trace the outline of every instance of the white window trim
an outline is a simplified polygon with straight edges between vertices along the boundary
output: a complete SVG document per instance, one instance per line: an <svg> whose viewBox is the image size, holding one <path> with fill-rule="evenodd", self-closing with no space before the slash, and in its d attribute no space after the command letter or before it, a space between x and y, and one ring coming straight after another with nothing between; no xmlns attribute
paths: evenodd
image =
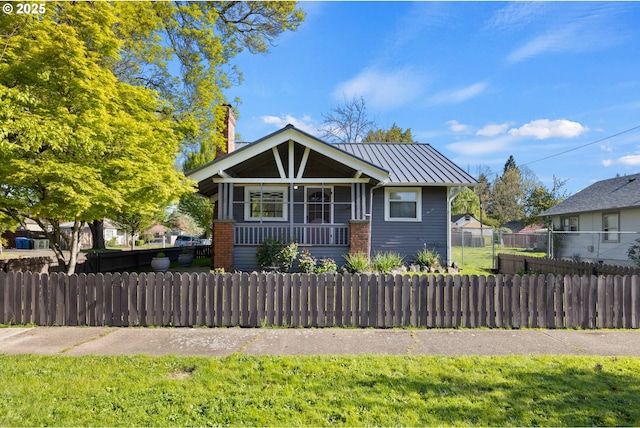
<svg viewBox="0 0 640 428"><path fill-rule="evenodd" d="M280 222L288 220L288 187L278 186L247 186L245 189L245 194L244 215L245 221L269 221ZM283 193L283 217L251 217L251 205L250 194L253 192L262 192L265 191L279 191Z"/></svg>
<svg viewBox="0 0 640 428"><path fill-rule="evenodd" d="M392 222L422 222L422 187L385 187L384 202L384 215L385 221ZM396 218L390 216L390 192L397 192L399 191L406 192L416 192L416 218Z"/></svg>

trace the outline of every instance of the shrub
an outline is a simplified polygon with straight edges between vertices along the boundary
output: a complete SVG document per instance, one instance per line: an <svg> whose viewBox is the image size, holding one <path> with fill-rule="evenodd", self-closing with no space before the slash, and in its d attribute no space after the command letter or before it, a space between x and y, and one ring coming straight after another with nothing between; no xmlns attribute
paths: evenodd
<svg viewBox="0 0 640 428"><path fill-rule="evenodd" d="M640 267L640 238L635 240L635 243L630 246L627 252L628 258L633 261L634 261L635 265Z"/></svg>
<svg viewBox="0 0 640 428"><path fill-rule="evenodd" d="M299 257L299 271L306 273L312 273L316 269L316 265L317 261L316 260L307 249L303 249L301 254Z"/></svg>
<svg viewBox="0 0 640 428"><path fill-rule="evenodd" d="M366 271L370 269L370 261L368 255L359 251L358 253L350 253L343 255L346 261L344 268L350 273L361 273Z"/></svg>
<svg viewBox="0 0 640 428"><path fill-rule="evenodd" d="M376 253L371 263L374 270L385 273L388 273L395 268L403 266L404 259L399 253L389 252L385 252L383 253Z"/></svg>
<svg viewBox="0 0 640 428"><path fill-rule="evenodd" d="M296 242L291 242L285 245L281 241L271 238L266 238L258 249L256 255L258 263L261 269L265 269L275 267L282 267L285 271L289 271L298 253L298 246Z"/></svg>
<svg viewBox="0 0 640 428"><path fill-rule="evenodd" d="M320 261L320 266L316 269L316 273L320 274L325 273L333 273L337 271L337 265L334 259L330 258L322 258Z"/></svg>
<svg viewBox="0 0 640 428"><path fill-rule="evenodd" d="M428 267L426 268L437 269L441 268L441 266L439 255L433 251L429 250L425 248L417 252L416 257L415 255L414 263L421 266L421 268Z"/></svg>
<svg viewBox="0 0 640 428"><path fill-rule="evenodd" d="M290 269L298 254L298 244L292 241L285 245L284 244L278 254L278 260L287 273Z"/></svg>
<svg viewBox="0 0 640 428"><path fill-rule="evenodd" d="M282 243L278 240L271 238L266 238L258 248L256 255L258 264L261 269L265 269L279 265L278 258L278 254L282 248Z"/></svg>

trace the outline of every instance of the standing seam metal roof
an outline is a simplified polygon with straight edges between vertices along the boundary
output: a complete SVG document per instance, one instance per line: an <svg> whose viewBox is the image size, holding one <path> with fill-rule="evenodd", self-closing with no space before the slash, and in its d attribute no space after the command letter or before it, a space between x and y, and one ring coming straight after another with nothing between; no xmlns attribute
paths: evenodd
<svg viewBox="0 0 640 428"><path fill-rule="evenodd" d="M333 145L346 152L389 171L390 171L390 183L438 185L449 184L476 185L478 181L428 144L414 143L341 143Z"/></svg>

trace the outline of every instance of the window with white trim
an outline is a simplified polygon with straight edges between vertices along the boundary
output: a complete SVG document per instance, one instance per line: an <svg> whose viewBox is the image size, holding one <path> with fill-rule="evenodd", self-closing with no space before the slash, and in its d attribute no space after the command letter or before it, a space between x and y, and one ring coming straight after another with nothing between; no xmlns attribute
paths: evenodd
<svg viewBox="0 0 640 428"><path fill-rule="evenodd" d="M286 221L288 217L288 211L287 204L288 200L286 187L277 187L266 186L262 187L245 187L245 219L251 221Z"/></svg>
<svg viewBox="0 0 640 428"><path fill-rule="evenodd" d="M614 233L619 231L619 212L614 212L612 213L604 213L602 218L603 220L603 242L619 242L619 233Z"/></svg>
<svg viewBox="0 0 640 428"><path fill-rule="evenodd" d="M421 208L422 188L409 188L397 187L395 188L385 188L385 221L421 221L422 217Z"/></svg>
<svg viewBox="0 0 640 428"><path fill-rule="evenodd" d="M561 223L561 230L564 231L578 231L579 229L579 217L577 216L571 216L567 217L563 217L560 219Z"/></svg>

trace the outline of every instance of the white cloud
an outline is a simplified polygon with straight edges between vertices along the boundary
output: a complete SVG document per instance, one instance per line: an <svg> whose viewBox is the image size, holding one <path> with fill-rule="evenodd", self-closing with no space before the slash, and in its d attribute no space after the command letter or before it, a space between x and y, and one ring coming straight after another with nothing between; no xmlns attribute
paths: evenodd
<svg viewBox="0 0 640 428"><path fill-rule="evenodd" d="M627 155L622 157L618 159L618 162L626 166L639 166L640 164L640 154L635 154L637 155Z"/></svg>
<svg viewBox="0 0 640 428"><path fill-rule="evenodd" d="M620 44L629 37L631 30L620 24L618 17L623 16L626 12L628 5L623 5L624 2L612 2L602 5L592 5L587 2L575 8L560 7L556 4L546 11L541 9L544 13L535 18L530 24L547 27L544 33L540 33L507 56L507 61L512 64L526 60L536 56L548 53L565 53L572 54L599 50Z"/></svg>
<svg viewBox="0 0 640 428"><path fill-rule="evenodd" d="M487 82L479 82L464 88L447 91L443 91L431 97L430 102L434 104L446 104L459 103L465 101L478 95L485 91L488 86Z"/></svg>
<svg viewBox="0 0 640 428"><path fill-rule="evenodd" d="M557 120L542 119L538 120L535 120L518 128L509 129L509 134L516 137L535 137L535 139L540 140L551 138L573 138L585 133L588 129L577 122L573 122L568 120Z"/></svg>
<svg viewBox="0 0 640 428"><path fill-rule="evenodd" d="M505 123L503 124L493 124L487 125L481 129L476 132L476 135L479 136L492 137L503 134L508 130L509 124Z"/></svg>
<svg viewBox="0 0 640 428"><path fill-rule="evenodd" d="M287 115L275 116L261 116L263 123L273 125L278 129L282 128L289 124L290 124L303 131L313 135L317 135L318 133L315 121L311 117L306 115L301 118L297 118L291 115Z"/></svg>
<svg viewBox="0 0 640 428"><path fill-rule="evenodd" d="M569 51L574 42L570 29L560 29L562 30L555 31L539 36L528 42L510 54L506 60L510 63L516 63L547 52L558 52Z"/></svg>
<svg viewBox="0 0 640 428"><path fill-rule="evenodd" d="M538 21L541 17L545 16L548 9L547 5L543 2L512 2L506 3L505 7L498 9L487 23L486 28L502 31L513 31L527 26Z"/></svg>
<svg viewBox="0 0 640 428"><path fill-rule="evenodd" d="M446 146L447 149L462 155L481 155L499 152L507 148L514 139L510 136L506 135L501 137L485 140L470 140L453 143Z"/></svg>
<svg viewBox="0 0 640 428"><path fill-rule="evenodd" d="M455 120L451 120L445 123L449 125L449 129L454 132L457 133L469 134L472 133L472 128L468 125L466 125L462 124Z"/></svg>
<svg viewBox="0 0 640 428"><path fill-rule="evenodd" d="M365 99L367 107L380 110L387 110L400 107L416 99L420 94L426 84L424 76L407 67L392 71L383 71L372 69L366 69L352 79L338 85L333 93L334 98L341 100L345 98L361 97Z"/></svg>
<svg viewBox="0 0 640 428"><path fill-rule="evenodd" d="M612 165L613 163L614 162L610 159L604 159L606 160L602 160L601 163L604 167L608 167Z"/></svg>

